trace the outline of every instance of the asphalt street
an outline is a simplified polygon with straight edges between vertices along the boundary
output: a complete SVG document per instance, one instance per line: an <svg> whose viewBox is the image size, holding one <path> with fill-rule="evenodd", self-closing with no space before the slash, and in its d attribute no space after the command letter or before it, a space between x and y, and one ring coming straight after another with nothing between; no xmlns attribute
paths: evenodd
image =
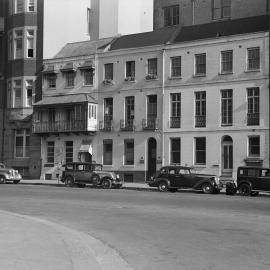
<svg viewBox="0 0 270 270"><path fill-rule="evenodd" d="M251 270L270 269L270 264L270 195L264 195L253 197L227 196L223 194L215 195L207 195L195 192L160 193L156 191L119 190L108 190L89 188L71 188L52 186L14 185L9 184L0 186L0 210L11 212L52 222L73 230L84 233L102 242L120 254L121 258L129 264L132 269L163 270L178 269L182 270L212 269L219 270L224 269Z"/></svg>

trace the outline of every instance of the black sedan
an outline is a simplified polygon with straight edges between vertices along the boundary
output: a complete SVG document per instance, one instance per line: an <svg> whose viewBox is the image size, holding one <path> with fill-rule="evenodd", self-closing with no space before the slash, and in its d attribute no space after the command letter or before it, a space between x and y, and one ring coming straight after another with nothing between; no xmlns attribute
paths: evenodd
<svg viewBox="0 0 270 270"><path fill-rule="evenodd" d="M152 187L157 187L159 191L163 192L168 191L174 192L178 189L187 189L200 190L206 194L210 194L219 193L221 188L218 184L218 179L215 175L201 174L195 173L192 168L183 166L165 166L160 169L156 174L156 175L151 177L151 179L147 181L147 184Z"/></svg>

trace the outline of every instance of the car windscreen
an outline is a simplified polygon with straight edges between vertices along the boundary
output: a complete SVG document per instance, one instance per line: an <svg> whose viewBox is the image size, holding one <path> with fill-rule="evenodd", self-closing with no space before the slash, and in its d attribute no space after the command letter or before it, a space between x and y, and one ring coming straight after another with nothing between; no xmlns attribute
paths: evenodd
<svg viewBox="0 0 270 270"><path fill-rule="evenodd" d="M102 171L102 165L93 165L93 170L96 171Z"/></svg>

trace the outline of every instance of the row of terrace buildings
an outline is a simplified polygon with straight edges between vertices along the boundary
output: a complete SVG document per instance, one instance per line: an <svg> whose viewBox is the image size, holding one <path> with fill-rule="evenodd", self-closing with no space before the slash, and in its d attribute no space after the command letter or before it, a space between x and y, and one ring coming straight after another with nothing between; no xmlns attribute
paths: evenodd
<svg viewBox="0 0 270 270"><path fill-rule="evenodd" d="M105 169L117 171L128 181L142 181L160 167L171 163L193 166L198 170L228 177L234 176L238 165L252 165L269 166L269 14L269 0L153 0L153 32L121 36L116 35L120 29L119 23L123 18L121 12L111 15L111 38L67 44L53 59L43 61L44 31L44 0L0 0L0 161L19 170L25 178L55 178L59 174L58 165L71 161L93 161L104 164ZM109 1L119 11L125 1L92 0L90 29L101 36L102 19L112 7L104 1ZM142 16L139 20L145 17L149 12L141 12ZM131 1L129 12L135 11Z"/></svg>
<svg viewBox="0 0 270 270"><path fill-rule="evenodd" d="M47 178L57 178L57 164L75 161L97 162L103 164L105 169L115 171L122 175L126 181L143 181L163 165L176 164L191 166L202 172L211 173L231 178L239 165L269 166L269 17L265 15L182 27L176 26L161 28L154 31L111 38L67 44L55 57L44 62L42 92L42 100L34 104L33 133L41 136L41 176Z"/></svg>

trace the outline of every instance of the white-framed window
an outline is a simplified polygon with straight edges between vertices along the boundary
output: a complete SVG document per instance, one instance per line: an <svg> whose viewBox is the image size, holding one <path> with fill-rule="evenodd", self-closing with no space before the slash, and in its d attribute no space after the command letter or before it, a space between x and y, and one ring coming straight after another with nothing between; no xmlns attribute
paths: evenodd
<svg viewBox="0 0 270 270"><path fill-rule="evenodd" d="M181 126L181 93L172 93L171 95L170 93L171 107L170 124L170 128L180 128Z"/></svg>
<svg viewBox="0 0 270 270"><path fill-rule="evenodd" d="M206 91L198 91L200 92L195 92L195 127L206 127Z"/></svg>
<svg viewBox="0 0 270 270"><path fill-rule="evenodd" d="M251 157L259 157L260 155L260 136L249 136L248 139L248 156Z"/></svg>
<svg viewBox="0 0 270 270"><path fill-rule="evenodd" d="M221 54L221 73L232 73L233 71L233 52L232 50L228 50L226 51L222 51Z"/></svg>
<svg viewBox="0 0 270 270"><path fill-rule="evenodd" d="M104 140L103 141L103 165L112 165L113 161L113 140L111 139L106 139Z"/></svg>
<svg viewBox="0 0 270 270"><path fill-rule="evenodd" d="M27 58L35 58L36 56L36 27L27 27L23 28L15 28L8 32L8 54L9 60Z"/></svg>
<svg viewBox="0 0 270 270"><path fill-rule="evenodd" d="M254 47L252 48L248 48L247 51L247 70L250 71L255 70L259 70L260 68L260 48L258 47Z"/></svg>
<svg viewBox="0 0 270 270"><path fill-rule="evenodd" d="M47 144L47 163L55 164L54 163L54 158L55 146L55 142L53 141L48 141Z"/></svg>
<svg viewBox="0 0 270 270"><path fill-rule="evenodd" d="M125 140L124 141L124 164L127 165L134 165L134 140L132 139L127 139Z"/></svg>
<svg viewBox="0 0 270 270"><path fill-rule="evenodd" d="M16 14L28 12L36 12L37 8L37 0L9 0L9 14Z"/></svg>
<svg viewBox="0 0 270 270"><path fill-rule="evenodd" d="M170 140L171 160L171 164L181 164L181 138L171 138Z"/></svg>
<svg viewBox="0 0 270 270"><path fill-rule="evenodd" d="M206 54L204 53L200 54L195 54L195 75L198 76L202 76L206 75Z"/></svg>
<svg viewBox="0 0 270 270"><path fill-rule="evenodd" d="M221 125L224 126L231 126L233 121L233 93L232 89L224 89L226 90L221 90Z"/></svg>
<svg viewBox="0 0 270 270"><path fill-rule="evenodd" d="M89 69L83 71L84 83L85 86L89 85L93 85L93 81L94 75L93 70L87 70Z"/></svg>
<svg viewBox="0 0 270 270"><path fill-rule="evenodd" d="M260 94L259 87L250 87L252 88L247 88L247 101L248 105L247 112L247 125L259 125L260 123Z"/></svg>
<svg viewBox="0 0 270 270"><path fill-rule="evenodd" d="M176 57L171 57L171 77L180 77L181 75L181 56L174 56Z"/></svg>
<svg viewBox="0 0 270 270"><path fill-rule="evenodd" d="M34 92L33 85L33 80L26 80L26 107L30 107L32 106L34 93L32 92Z"/></svg>
<svg viewBox="0 0 270 270"><path fill-rule="evenodd" d="M134 81L135 79L135 61L127 61L126 64L126 72L125 77L127 80Z"/></svg>
<svg viewBox="0 0 270 270"><path fill-rule="evenodd" d="M15 130L15 145L14 154L15 158L22 158L29 157L30 155L29 147L30 135L30 130L28 129L19 129Z"/></svg>
<svg viewBox="0 0 270 270"><path fill-rule="evenodd" d="M17 14L15 13L20 13L24 12L24 0L15 0L15 8L14 13Z"/></svg>
<svg viewBox="0 0 270 270"><path fill-rule="evenodd" d="M35 12L36 8L36 5L35 0L28 0L27 7L27 11L30 12Z"/></svg>
<svg viewBox="0 0 270 270"><path fill-rule="evenodd" d="M65 72L65 75L66 85L64 86L69 87L74 87L75 81L75 72L71 71L69 72Z"/></svg>
<svg viewBox="0 0 270 270"><path fill-rule="evenodd" d="M19 108L22 107L22 81L21 79L17 79L13 81L13 106L11 107L15 108Z"/></svg>
<svg viewBox="0 0 270 270"><path fill-rule="evenodd" d="M205 165L206 163L206 138L204 137L199 137L195 138L195 164L201 165Z"/></svg>
<svg viewBox="0 0 270 270"><path fill-rule="evenodd" d="M155 77L156 79L157 75L157 58L150 58L152 59L148 59L148 75L151 76Z"/></svg>
<svg viewBox="0 0 270 270"><path fill-rule="evenodd" d="M56 83L57 75L55 74L48 74L47 76L46 74L47 82L47 87L50 89L55 89L56 87Z"/></svg>
<svg viewBox="0 0 270 270"><path fill-rule="evenodd" d="M89 118L92 119L97 119L97 105L95 104L89 104Z"/></svg>
<svg viewBox="0 0 270 270"><path fill-rule="evenodd" d="M108 63L104 65L104 80L113 80L113 63Z"/></svg>

